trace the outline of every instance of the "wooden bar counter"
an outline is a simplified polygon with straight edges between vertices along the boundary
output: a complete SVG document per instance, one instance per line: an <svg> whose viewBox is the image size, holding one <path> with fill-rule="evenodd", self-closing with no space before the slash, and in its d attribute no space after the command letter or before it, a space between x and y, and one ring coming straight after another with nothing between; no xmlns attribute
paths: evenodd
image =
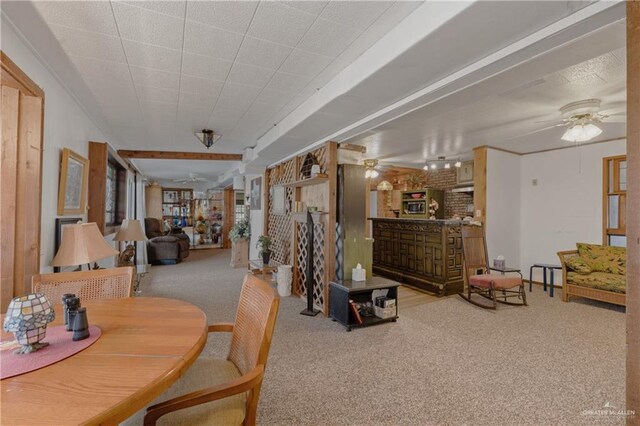
<svg viewBox="0 0 640 426"><path fill-rule="evenodd" d="M463 258L461 232L462 222L457 220L433 220L411 219L371 218L374 242L373 249L373 273L435 293L440 296L456 293L463 290Z"/></svg>

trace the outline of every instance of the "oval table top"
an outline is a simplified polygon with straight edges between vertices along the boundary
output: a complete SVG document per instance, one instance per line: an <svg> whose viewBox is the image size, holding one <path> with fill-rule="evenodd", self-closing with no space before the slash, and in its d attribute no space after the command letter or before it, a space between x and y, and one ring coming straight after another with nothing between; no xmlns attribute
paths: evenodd
<svg viewBox="0 0 640 426"><path fill-rule="evenodd" d="M122 421L146 406L177 380L196 359L204 347L207 337L206 315L194 305L174 299L139 297L135 298L82 301L82 306L86 306L89 323L101 327L102 335L93 345L69 358L37 370L0 381L0 398L2 402L0 424L114 424ZM56 308L56 319L51 325L63 324L62 306L58 304ZM3 340L10 338L12 334L2 332Z"/></svg>

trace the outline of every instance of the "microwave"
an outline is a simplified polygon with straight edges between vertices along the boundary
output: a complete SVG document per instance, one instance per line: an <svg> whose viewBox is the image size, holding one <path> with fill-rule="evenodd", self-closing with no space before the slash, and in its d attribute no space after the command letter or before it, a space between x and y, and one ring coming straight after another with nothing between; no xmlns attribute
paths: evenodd
<svg viewBox="0 0 640 426"><path fill-rule="evenodd" d="M423 200L419 201L410 201L405 203L405 213L408 214L424 214L426 210L426 202Z"/></svg>

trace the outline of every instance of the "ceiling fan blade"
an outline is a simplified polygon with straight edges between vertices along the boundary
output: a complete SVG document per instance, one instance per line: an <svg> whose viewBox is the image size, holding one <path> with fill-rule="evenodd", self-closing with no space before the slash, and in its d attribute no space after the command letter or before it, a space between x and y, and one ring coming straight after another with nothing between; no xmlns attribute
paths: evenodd
<svg viewBox="0 0 640 426"><path fill-rule="evenodd" d="M549 130L559 127L564 127L568 124L566 123L562 123L551 126L549 126L539 129L537 129L533 131L518 135L517 137L511 139L515 139L535 134Z"/></svg>

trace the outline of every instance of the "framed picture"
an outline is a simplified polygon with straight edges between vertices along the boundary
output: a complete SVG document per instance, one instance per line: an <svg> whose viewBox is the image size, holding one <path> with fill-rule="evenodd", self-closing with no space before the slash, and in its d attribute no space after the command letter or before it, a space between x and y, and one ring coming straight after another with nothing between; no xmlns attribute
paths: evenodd
<svg viewBox="0 0 640 426"><path fill-rule="evenodd" d="M258 177L251 181L250 194L250 210L261 210L261 196L262 192L261 189L261 185L262 177Z"/></svg>
<svg viewBox="0 0 640 426"><path fill-rule="evenodd" d="M62 152L62 159L60 173L58 204L57 214L61 216L75 214L85 214L87 205L87 191L89 171L89 161L85 158L65 147Z"/></svg>
<svg viewBox="0 0 640 426"><path fill-rule="evenodd" d="M55 221L55 237L54 244L55 242L54 251L54 257L57 253L59 248L62 242L62 239L65 227L82 222L82 217L75 217L73 218L57 218ZM62 268L58 267L54 267L54 272L60 272ZM70 267L70 270L75 269L75 267Z"/></svg>

